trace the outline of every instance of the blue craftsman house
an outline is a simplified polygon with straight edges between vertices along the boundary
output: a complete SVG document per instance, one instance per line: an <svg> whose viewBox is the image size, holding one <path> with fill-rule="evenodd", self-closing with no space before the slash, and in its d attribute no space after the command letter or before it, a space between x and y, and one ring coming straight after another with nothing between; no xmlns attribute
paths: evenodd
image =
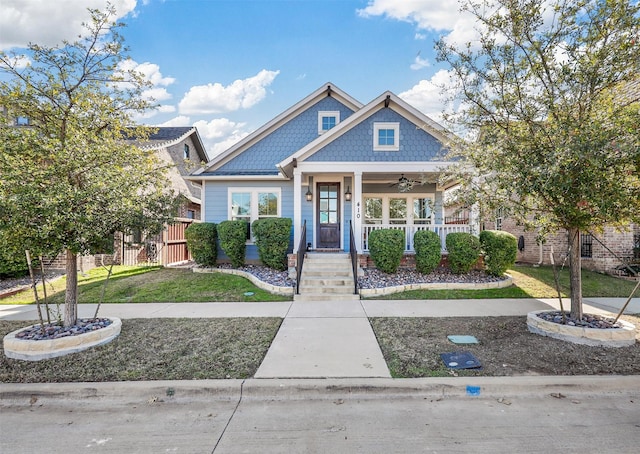
<svg viewBox="0 0 640 454"><path fill-rule="evenodd" d="M445 224L443 201L445 188L438 184L440 172L452 163L446 160L448 136L443 127L392 93L386 91L365 106L329 82L215 158L188 178L202 185L202 219L207 222L241 219L251 222L264 217L290 217L293 221L291 259L301 250L355 252L362 262L368 251L367 237L372 230L382 228L403 229L406 234L406 254L413 253L413 234L420 229L431 229L439 233L444 247L444 238L451 231L469 231L469 225ZM257 259L257 252L251 238L247 240L247 260Z"/></svg>

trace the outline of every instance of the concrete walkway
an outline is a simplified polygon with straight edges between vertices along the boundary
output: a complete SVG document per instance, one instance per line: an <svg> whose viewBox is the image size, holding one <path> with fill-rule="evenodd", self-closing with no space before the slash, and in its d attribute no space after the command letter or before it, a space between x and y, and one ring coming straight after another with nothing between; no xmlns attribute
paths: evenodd
<svg viewBox="0 0 640 454"><path fill-rule="evenodd" d="M254 378L389 378L390 374L372 329L368 321L368 317L434 317L526 315L530 311L550 309L560 309L558 299L485 299L479 300L369 300L334 302L205 303L168 303L102 304L99 315L123 318L222 318L245 317L274 317L285 318ZM607 315L616 314L625 302L625 298L591 298L584 301L584 312ZM36 307L31 305L0 305L0 320L38 320ZM95 305L83 305L79 306L79 317L92 317L95 311ZM634 298L625 311L628 315L640 313L640 298ZM569 300L564 300L565 311L569 306Z"/></svg>

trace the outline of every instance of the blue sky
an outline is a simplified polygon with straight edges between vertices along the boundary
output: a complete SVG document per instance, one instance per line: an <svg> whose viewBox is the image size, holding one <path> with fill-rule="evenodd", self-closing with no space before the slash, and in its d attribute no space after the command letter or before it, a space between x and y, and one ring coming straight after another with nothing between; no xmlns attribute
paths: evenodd
<svg viewBox="0 0 640 454"><path fill-rule="evenodd" d="M447 70L435 62L434 42L440 35L458 43L468 37L473 25L459 13L456 0L112 0L121 19L127 26L122 32L131 51L131 65L145 74L154 85L150 93L162 107L140 119L141 123L156 125L197 126L211 157L231 145L327 82L331 82L365 104L388 89L438 121L442 108L437 85L446 85L450 79ZM18 51L30 41L51 46L79 34L81 22L88 17L86 8L104 8L107 0L0 0L0 49Z"/></svg>

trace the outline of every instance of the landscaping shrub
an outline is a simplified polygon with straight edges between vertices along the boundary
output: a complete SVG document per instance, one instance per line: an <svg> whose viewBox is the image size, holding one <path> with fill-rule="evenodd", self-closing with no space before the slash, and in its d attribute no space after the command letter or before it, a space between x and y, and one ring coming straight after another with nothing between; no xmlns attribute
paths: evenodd
<svg viewBox="0 0 640 454"><path fill-rule="evenodd" d="M8 242L7 236L0 230L0 278L6 278L21 277L28 274L28 268L25 251ZM38 260L32 255L32 266L37 268L40 266Z"/></svg>
<svg viewBox="0 0 640 454"><path fill-rule="evenodd" d="M448 253L448 263L453 273L460 274L467 273L474 265L477 261L480 255L481 247L479 239L471 234L462 232L451 233L446 236L446 246Z"/></svg>
<svg viewBox="0 0 640 454"><path fill-rule="evenodd" d="M271 268L281 271L287 269L287 253L289 245L292 223L291 218L267 218L253 221L252 228L258 250L259 257L263 264Z"/></svg>
<svg viewBox="0 0 640 454"><path fill-rule="evenodd" d="M393 229L378 229L371 232L368 239L370 256L377 268L386 273L394 273L399 266L405 249L405 235L403 230Z"/></svg>
<svg viewBox="0 0 640 454"><path fill-rule="evenodd" d="M216 224L212 223L192 223L185 231L185 236L187 243L187 248L191 253L194 260L198 265L209 266L215 266L217 259L217 231Z"/></svg>
<svg viewBox="0 0 640 454"><path fill-rule="evenodd" d="M243 220L234 220L236 221L227 220L219 223L217 227L218 235L220 241L220 245L222 249L231 261L232 266L237 267L242 267L245 263L245 258L247 235L247 231L249 224Z"/></svg>
<svg viewBox="0 0 640 454"><path fill-rule="evenodd" d="M417 271L424 274L429 274L437 268L441 259L441 243L439 235L433 231L427 230L418 230L414 235L413 241L414 243L416 267Z"/></svg>
<svg viewBox="0 0 640 454"><path fill-rule="evenodd" d="M508 269L514 265L517 257L517 240L515 236L507 232L490 230L485 230L480 233L480 241L484 255L484 261L487 273L496 276L502 276Z"/></svg>

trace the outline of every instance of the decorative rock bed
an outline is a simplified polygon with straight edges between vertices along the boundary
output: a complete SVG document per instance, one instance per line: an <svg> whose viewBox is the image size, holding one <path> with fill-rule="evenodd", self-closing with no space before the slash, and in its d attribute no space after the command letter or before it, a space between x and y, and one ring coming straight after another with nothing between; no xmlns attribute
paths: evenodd
<svg viewBox="0 0 640 454"><path fill-rule="evenodd" d="M262 289L278 295L291 296L294 294L294 281L288 278L286 271L281 272L273 270L267 267L248 265L241 269L233 268L224 264L219 267L194 267L192 271L198 273L213 273L217 272L241 276L246 278L258 287Z"/></svg>
<svg viewBox="0 0 640 454"><path fill-rule="evenodd" d="M586 321L581 325L573 321L568 321L573 324L561 324L562 315L557 311L530 311L527 316L527 325L530 332L578 344L594 346L617 347L630 346L636 344L636 331L635 326L619 319L614 326L610 320L599 316L587 315L591 320ZM560 321L555 317L560 316Z"/></svg>
<svg viewBox="0 0 640 454"><path fill-rule="evenodd" d="M81 351L110 342L120 334L122 324L120 318L110 317L100 320L107 320L109 323L99 321L95 323L86 320L67 330L52 326L44 336L40 334L40 324L16 330L6 335L3 340L5 354L8 358L35 361L57 357ZM88 329L84 329L89 325Z"/></svg>

